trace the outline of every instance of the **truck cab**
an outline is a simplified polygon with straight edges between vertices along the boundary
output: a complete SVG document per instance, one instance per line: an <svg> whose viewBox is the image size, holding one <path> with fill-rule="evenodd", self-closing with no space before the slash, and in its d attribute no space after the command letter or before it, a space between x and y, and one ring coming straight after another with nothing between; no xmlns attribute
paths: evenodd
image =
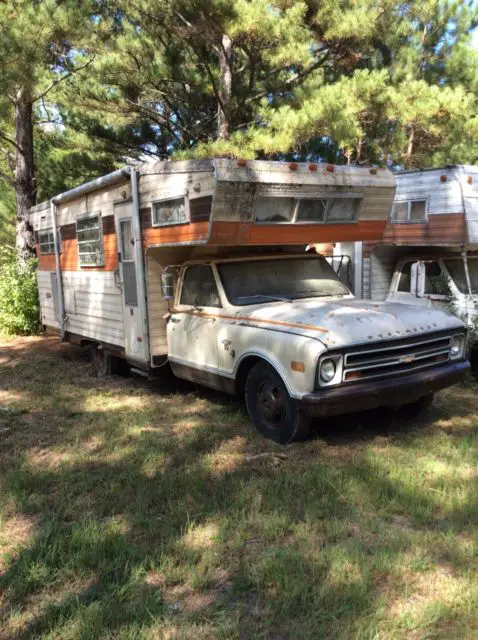
<svg viewBox="0 0 478 640"><path fill-rule="evenodd" d="M474 255L444 253L431 256L406 256L397 262L387 298L391 302L400 302L424 307L445 309L451 311L460 317L466 324L472 324L477 312L478 292L478 256Z"/></svg>
<svg viewBox="0 0 478 640"><path fill-rule="evenodd" d="M333 415L382 406L410 406L418 410L428 404L434 392L461 380L469 367L465 359L466 329L459 319L439 309L394 303L358 300L339 279L324 257L288 251L284 253L205 257L166 267L163 274L163 291L170 300L170 310L167 316L168 359L176 376L231 393L244 395L249 415L260 433L282 444L301 439L308 433L311 417Z"/></svg>

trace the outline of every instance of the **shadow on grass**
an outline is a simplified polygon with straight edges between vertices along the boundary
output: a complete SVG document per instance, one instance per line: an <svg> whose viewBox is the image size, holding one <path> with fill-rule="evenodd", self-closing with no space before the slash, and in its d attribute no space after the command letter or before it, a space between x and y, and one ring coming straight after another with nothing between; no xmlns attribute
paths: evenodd
<svg viewBox="0 0 478 640"><path fill-rule="evenodd" d="M428 535L445 535L451 530L467 532L476 520L477 497L472 484L458 502L442 503L434 492L425 493L403 472L405 468L358 445L380 436L406 437L399 447L404 454L420 435L415 422L410 425L375 424L369 431L350 419L327 422L315 440L283 449L254 436L241 406L216 393L163 396L168 386L124 381L90 381L87 363L66 357L55 377L43 378L41 367L25 381L25 361L10 382L18 394L39 398L39 408L12 417L12 431L0 446L3 497L22 515L41 515L42 522L30 544L18 554L0 579L3 612L12 630L8 637L19 639L52 635L64 638L156 637L273 638L374 636L382 619L386 586L407 553L421 552L427 567L442 560L444 547L458 571L467 561L453 539L443 547L430 545ZM339 460L329 454L337 448Z"/></svg>

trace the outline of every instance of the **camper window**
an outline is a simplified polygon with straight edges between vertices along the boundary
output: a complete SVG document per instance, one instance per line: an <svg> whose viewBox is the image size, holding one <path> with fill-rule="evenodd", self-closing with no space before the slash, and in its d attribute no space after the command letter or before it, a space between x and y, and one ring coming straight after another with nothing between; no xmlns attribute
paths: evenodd
<svg viewBox="0 0 478 640"><path fill-rule="evenodd" d="M301 199L298 204L298 208L296 218L296 222L323 222L324 220L327 201L320 199Z"/></svg>
<svg viewBox="0 0 478 640"><path fill-rule="evenodd" d="M176 198L158 201L152 203L152 226L158 226L187 223L189 220L186 209L185 196Z"/></svg>
<svg viewBox="0 0 478 640"><path fill-rule="evenodd" d="M103 266L103 246L101 226L101 219L100 215L96 215L78 219L76 225L78 247L79 263L80 267L93 266Z"/></svg>
<svg viewBox="0 0 478 640"><path fill-rule="evenodd" d="M258 197L256 203L256 208L255 221L261 223L286 222L292 222L294 201L293 198L273 197Z"/></svg>
<svg viewBox="0 0 478 640"><path fill-rule="evenodd" d="M222 307L216 282L211 267L207 265L189 267L184 275L180 300L180 304L183 305L198 307Z"/></svg>
<svg viewBox="0 0 478 640"><path fill-rule="evenodd" d="M398 201L393 204L391 214L391 218L392 222L404 223L415 222L422 222L426 221L426 208L427 200L408 200L406 201Z"/></svg>
<svg viewBox="0 0 478 640"><path fill-rule="evenodd" d="M51 254L55 253L54 236L52 231L39 232L39 246L41 255Z"/></svg>
<svg viewBox="0 0 478 640"><path fill-rule="evenodd" d="M255 214L255 222L264 224L275 223L330 223L352 222L355 218L361 198L300 198L296 199L287 197L271 196L261 196L256 199Z"/></svg>
<svg viewBox="0 0 478 640"><path fill-rule="evenodd" d="M356 198L335 198L329 200L326 215L327 222L346 222L351 221L355 218L355 214L357 210L360 200Z"/></svg>

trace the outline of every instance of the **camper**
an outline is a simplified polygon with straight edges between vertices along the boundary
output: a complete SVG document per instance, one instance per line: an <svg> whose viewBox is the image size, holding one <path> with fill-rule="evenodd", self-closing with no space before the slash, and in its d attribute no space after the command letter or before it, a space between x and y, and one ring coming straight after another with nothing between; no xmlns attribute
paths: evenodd
<svg viewBox="0 0 478 640"><path fill-rule="evenodd" d="M477 313L478 291L478 167L461 165L435 169L396 172L396 191L388 222L382 240L378 243L363 243L363 279L364 295L374 300L385 300L410 304L424 308L441 308L457 315L470 327L474 324ZM474 348L470 356L473 370L478 373L478 358Z"/></svg>
<svg viewBox="0 0 478 640"><path fill-rule="evenodd" d="M120 362L127 362L134 372L149 375L166 366L178 377L244 397L251 420L263 435L283 444L306 437L311 418L385 406L407 405L411 411L419 411L430 402L434 392L462 379L469 367L465 359L466 329L458 319L439 310L357 300L317 248L337 242L380 241L394 194L394 177L388 170L308 163L207 159L195 161L159 162L125 168L74 189L32 209L31 222L37 236L39 290L43 325L70 341L89 346L97 376L111 374Z"/></svg>

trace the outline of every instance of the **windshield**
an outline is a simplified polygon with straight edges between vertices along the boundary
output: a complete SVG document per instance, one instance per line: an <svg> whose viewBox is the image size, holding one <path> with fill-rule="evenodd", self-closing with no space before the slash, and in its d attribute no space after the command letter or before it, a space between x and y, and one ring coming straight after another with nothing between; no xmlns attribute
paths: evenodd
<svg viewBox="0 0 478 640"><path fill-rule="evenodd" d="M464 264L462 259L451 259L443 261L452 278L461 293L468 293ZM468 258L467 262L471 286L471 290L473 294L478 294L478 258Z"/></svg>
<svg viewBox="0 0 478 640"><path fill-rule="evenodd" d="M259 260L218 264L218 270L228 299L232 305L244 305L257 304L274 300L282 301L329 296L348 295L349 291L345 285L341 283L330 266L323 257L311 258L303 258Z"/></svg>

